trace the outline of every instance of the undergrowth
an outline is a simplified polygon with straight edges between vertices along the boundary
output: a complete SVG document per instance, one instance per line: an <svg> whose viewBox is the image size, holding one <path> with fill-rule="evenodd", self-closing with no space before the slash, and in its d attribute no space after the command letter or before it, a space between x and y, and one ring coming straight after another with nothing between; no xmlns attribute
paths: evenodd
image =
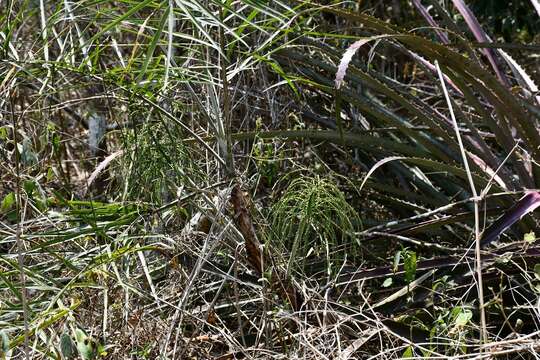
<svg viewBox="0 0 540 360"><path fill-rule="evenodd" d="M540 177L538 38L540 12L533 1L512 1L503 14L489 1L472 2L427 0L320 3L305 1L55 1L6 1L0 13L0 359L363 358L532 358L538 349L538 296L540 292L537 235Z"/></svg>

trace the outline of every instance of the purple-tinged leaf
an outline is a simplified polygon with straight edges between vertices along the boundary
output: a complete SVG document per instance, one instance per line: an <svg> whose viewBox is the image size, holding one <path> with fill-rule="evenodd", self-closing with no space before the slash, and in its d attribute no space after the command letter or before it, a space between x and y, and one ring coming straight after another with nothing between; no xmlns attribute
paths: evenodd
<svg viewBox="0 0 540 360"><path fill-rule="evenodd" d="M342 57L336 73L335 82L335 88L339 90L344 80L349 64L353 57L360 47L373 40L377 40L387 38L399 38L401 35L388 35L384 34L361 39L353 43L345 52ZM412 58L421 63L427 68L433 72L436 72L435 66L421 56L412 51L408 50L408 52ZM451 81L451 79L444 75L446 81L462 96L461 90Z"/></svg>
<svg viewBox="0 0 540 360"><path fill-rule="evenodd" d="M531 191L526 193L516 204L509 209L490 226L486 229L482 235L481 244L483 248L495 240L505 231L524 216L535 209L540 206L540 193L535 191Z"/></svg>
<svg viewBox="0 0 540 360"><path fill-rule="evenodd" d="M466 5L463 0L452 0L454 5L458 10L464 18L467 24L474 35L478 42L492 42L490 38L484 31L480 25L478 21L470 9ZM510 83L504 73L500 68L496 56L495 52L491 48L486 48L481 50L482 51L489 61L492 67L496 73L501 83L508 87Z"/></svg>
<svg viewBox="0 0 540 360"><path fill-rule="evenodd" d="M346 51L341 59L341 60L336 73L335 84L336 89L340 88L342 84L349 64L357 50L362 46L371 40L371 38L366 38L357 41L352 44Z"/></svg>
<svg viewBox="0 0 540 360"><path fill-rule="evenodd" d="M439 25L437 23L429 13L427 9L422 5L420 0L413 0L414 5L420 13L432 27L434 27L435 32L444 44L449 44L450 42L447 34L441 30L440 29Z"/></svg>
<svg viewBox="0 0 540 360"><path fill-rule="evenodd" d="M351 45L345 52L342 57L336 73L335 84L335 88L338 89L340 88L343 82L347 69L352 58L359 48L369 42L373 40L385 38L390 37L398 37L395 35L379 35L376 36L365 38L358 40Z"/></svg>
<svg viewBox="0 0 540 360"><path fill-rule="evenodd" d="M500 186L503 190L507 191L509 190L507 186L500 176L490 167L488 165L483 159L471 152L467 151L467 154L470 159L492 179Z"/></svg>
<svg viewBox="0 0 540 360"><path fill-rule="evenodd" d="M532 94L538 93L538 87L531 78L526 72L511 56L501 49L498 50L500 54L510 67L516 78L518 82L523 89L528 89ZM540 94L535 98L540 105Z"/></svg>
<svg viewBox="0 0 540 360"><path fill-rule="evenodd" d="M537 0L531 0L532 5L533 5L537 12L540 17L540 2Z"/></svg>
<svg viewBox="0 0 540 360"><path fill-rule="evenodd" d="M412 51L408 50L409 55L428 69L433 73L436 74L437 71L436 68L432 63L425 59L421 56ZM446 83L447 83L461 96L463 95L462 91L455 84L447 75L443 74Z"/></svg>
<svg viewBox="0 0 540 360"><path fill-rule="evenodd" d="M508 54L501 49L498 49L498 52L503 59L509 66L521 87L530 90L530 92L534 93L538 92L538 88L534 82L521 66ZM462 0L454 0L454 4L458 9L465 19L476 39L480 42L484 41L491 42L490 38L483 30L477 20L472 13L467 7ZM501 81L501 75L496 66L498 66L495 50L487 48L482 50L489 60ZM540 2L537 0L531 0L536 9L540 16ZM536 100L540 105L540 96L536 96ZM506 82L506 86L509 84L505 75L503 75ZM413 0L415 4L421 0ZM421 10L419 11L424 15ZM428 13L427 16L431 16Z"/></svg>

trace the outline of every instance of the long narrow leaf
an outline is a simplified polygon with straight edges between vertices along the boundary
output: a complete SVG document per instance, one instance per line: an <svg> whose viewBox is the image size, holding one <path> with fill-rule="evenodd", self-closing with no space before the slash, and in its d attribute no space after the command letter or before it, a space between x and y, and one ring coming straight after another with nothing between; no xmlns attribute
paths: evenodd
<svg viewBox="0 0 540 360"><path fill-rule="evenodd" d="M524 216L535 209L540 206L540 192L531 191L522 197L514 206L509 209L487 229L483 233L481 242L481 246L484 247L488 245L495 240L505 231Z"/></svg>

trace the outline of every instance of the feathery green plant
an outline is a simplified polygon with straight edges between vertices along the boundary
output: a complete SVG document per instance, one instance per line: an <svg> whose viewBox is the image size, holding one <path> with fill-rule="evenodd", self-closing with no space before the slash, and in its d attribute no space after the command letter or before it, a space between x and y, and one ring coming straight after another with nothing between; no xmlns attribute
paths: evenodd
<svg viewBox="0 0 540 360"><path fill-rule="evenodd" d="M335 267L343 263L347 258L358 254L358 245L354 236L354 232L360 222L357 212L347 203L345 196L332 179L317 177L301 177L293 180L285 191L283 197L271 208L272 226L272 232L271 237L273 242L285 247L289 251L288 270L289 274L293 270L302 271L306 265L309 258L325 257L328 272L336 271Z"/></svg>

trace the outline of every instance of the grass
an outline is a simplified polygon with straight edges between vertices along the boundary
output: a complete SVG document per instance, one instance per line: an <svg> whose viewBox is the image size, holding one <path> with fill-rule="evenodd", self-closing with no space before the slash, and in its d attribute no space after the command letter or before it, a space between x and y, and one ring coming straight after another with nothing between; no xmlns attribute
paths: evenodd
<svg viewBox="0 0 540 360"><path fill-rule="evenodd" d="M491 18L484 3L469 9L465 2L409 1L321 4L303 1L78 1L9 1L0 16L0 359L341 358L480 358L487 355L521 359L533 356L538 340L536 304L540 276L536 237L539 178L538 79L534 40L540 25L537 18L520 16L518 9L534 10L530 2L520 1L505 19ZM515 19L515 38L498 24Z"/></svg>

